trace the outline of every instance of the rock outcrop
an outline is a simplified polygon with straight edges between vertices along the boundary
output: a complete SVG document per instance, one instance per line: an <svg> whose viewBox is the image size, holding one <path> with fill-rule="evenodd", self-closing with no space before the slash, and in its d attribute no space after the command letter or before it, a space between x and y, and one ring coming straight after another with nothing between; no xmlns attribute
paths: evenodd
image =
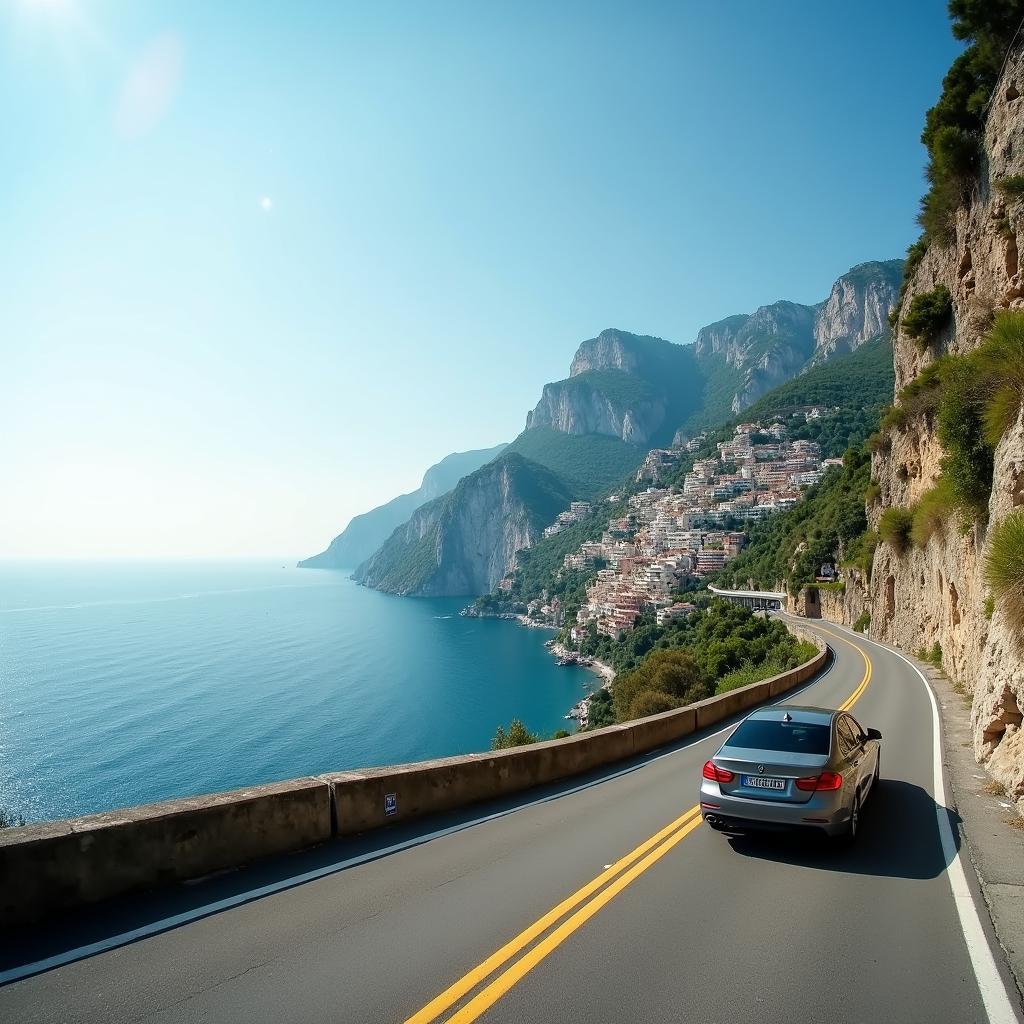
<svg viewBox="0 0 1024 1024"><path fill-rule="evenodd" d="M697 367L692 348L653 337L636 335L617 329L607 329L595 338L582 342L573 358L568 378L545 385L538 405L527 415L526 430L546 428L569 434L598 434L616 437L629 444L650 447L669 443L677 427L700 410L704 399L703 376Z"/></svg>
<svg viewBox="0 0 1024 1024"><path fill-rule="evenodd" d="M601 434L616 437L630 444L645 445L652 441L666 420L668 399L652 390L624 401L609 393L606 383L607 372L620 373L624 371L588 371L564 381L545 385L538 405L527 415L526 430L545 427L570 435Z"/></svg>
<svg viewBox="0 0 1024 1024"><path fill-rule="evenodd" d="M1020 637L1005 620L997 602L991 602L982 568L992 527L1024 502L1024 424L1020 420L1004 434L995 452L995 469L986 522L977 522L966 534L951 521L922 547L899 552L882 542L874 557L870 595L871 635L914 650L940 646L943 668L971 694L975 752L1024 813L1024 737L1021 726L1024 703L1024 664ZM1008 205L993 184L1001 178L1024 172L1024 50L1010 55L992 102L985 127L983 165L975 190L956 216L955 237L947 244L931 243L908 285L901 315L916 296L945 284L953 298L952 321L923 352L901 329L893 340L897 392L940 354L967 354L981 342L994 310L1024 308L1024 286L1017 251L1024 227L1024 211L1020 203ZM872 460L872 474L880 489L880 500L867 508L873 527L886 507L911 507L938 479L943 452L932 417L920 414L888 434Z"/></svg>
<svg viewBox="0 0 1024 1024"><path fill-rule="evenodd" d="M507 446L503 444L492 448L450 454L425 472L418 490L400 496L366 513L354 517L342 533L335 537L325 551L299 562L299 567L312 568L353 569L375 552L398 526L405 522L417 508L449 491L466 475L495 458Z"/></svg>
<svg viewBox="0 0 1024 1024"><path fill-rule="evenodd" d="M835 356L849 353L871 339L888 333L887 314L899 292L902 261L873 261L856 266L835 282L827 299L815 306L783 301L761 307L752 314L732 316L701 329L694 345L698 361L707 376L728 383L730 370L733 375L729 412L738 413L774 388L807 369Z"/></svg>
<svg viewBox="0 0 1024 1024"><path fill-rule="evenodd" d="M902 275L902 261L893 261L861 263L838 279L833 286L829 296L817 309L813 331L815 343L815 350L811 362L816 365L842 352L852 352L871 339L888 332L888 313L898 298Z"/></svg>
<svg viewBox="0 0 1024 1024"><path fill-rule="evenodd" d="M392 593L423 596L473 596L490 592L513 565L517 551L530 547L573 497L559 476L514 452L507 452L461 480L452 492L419 508L405 525L399 527L376 553L356 570L354 578L369 586Z"/></svg>

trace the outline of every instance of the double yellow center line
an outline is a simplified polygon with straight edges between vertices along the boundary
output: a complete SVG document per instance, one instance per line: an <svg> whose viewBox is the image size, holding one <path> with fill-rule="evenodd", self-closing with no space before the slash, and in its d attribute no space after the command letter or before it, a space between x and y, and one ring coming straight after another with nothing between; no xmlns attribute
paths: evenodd
<svg viewBox="0 0 1024 1024"><path fill-rule="evenodd" d="M467 1024L476 1020L554 950L635 880L702 824L699 805L695 805L542 916L406 1020L403 1024L431 1024L504 967L495 977L446 1020L448 1024ZM840 635L823 629L825 633L856 650L865 661L865 672L858 686L838 710L848 711L862 696L872 677L872 663L863 649ZM509 966L504 966L530 945L529 951Z"/></svg>

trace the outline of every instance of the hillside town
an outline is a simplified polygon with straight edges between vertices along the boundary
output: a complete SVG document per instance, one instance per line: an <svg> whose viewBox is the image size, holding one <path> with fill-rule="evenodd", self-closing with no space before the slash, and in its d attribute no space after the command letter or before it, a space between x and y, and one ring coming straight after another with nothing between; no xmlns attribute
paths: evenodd
<svg viewBox="0 0 1024 1024"><path fill-rule="evenodd" d="M732 437L716 444L717 453L696 460L682 479L682 487L656 486L671 476L683 459L709 447L705 434L669 448L651 450L638 472L636 481L650 485L628 499L626 515L611 518L600 538L582 543L578 549L565 555L561 572L591 570L597 572L569 635L578 644L593 627L599 634L616 639L633 629L642 612L652 612L659 624L694 610L692 604L674 599L690 577L702 578L718 571L741 551L746 541L745 525L800 502L803 489L818 483L829 466L842 464L840 459L821 459L819 445L809 440L788 440L786 426L779 420L766 424L755 422L738 424ZM531 619L555 626L564 625L564 610L556 596L547 602L535 598L526 608ZM590 504L576 501L544 532L548 537L592 513ZM819 418L828 411L813 406L804 412L805 419ZM499 582L499 590L512 590L513 579Z"/></svg>

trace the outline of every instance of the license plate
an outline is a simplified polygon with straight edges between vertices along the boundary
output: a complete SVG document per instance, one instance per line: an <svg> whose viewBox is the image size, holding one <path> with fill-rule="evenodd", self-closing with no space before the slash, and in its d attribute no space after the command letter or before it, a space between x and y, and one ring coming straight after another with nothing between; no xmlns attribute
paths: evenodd
<svg viewBox="0 0 1024 1024"><path fill-rule="evenodd" d="M786 785L785 779L760 776L742 776L742 784L748 787L775 790L784 790Z"/></svg>

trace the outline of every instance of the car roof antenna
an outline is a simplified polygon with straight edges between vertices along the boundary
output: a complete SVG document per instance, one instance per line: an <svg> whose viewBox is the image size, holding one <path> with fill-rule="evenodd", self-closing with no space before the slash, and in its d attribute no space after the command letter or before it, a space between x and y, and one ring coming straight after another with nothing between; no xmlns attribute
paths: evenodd
<svg viewBox="0 0 1024 1024"><path fill-rule="evenodd" d="M786 712L783 717L783 721L786 722L791 722L792 720L792 716L787 712Z"/></svg>

